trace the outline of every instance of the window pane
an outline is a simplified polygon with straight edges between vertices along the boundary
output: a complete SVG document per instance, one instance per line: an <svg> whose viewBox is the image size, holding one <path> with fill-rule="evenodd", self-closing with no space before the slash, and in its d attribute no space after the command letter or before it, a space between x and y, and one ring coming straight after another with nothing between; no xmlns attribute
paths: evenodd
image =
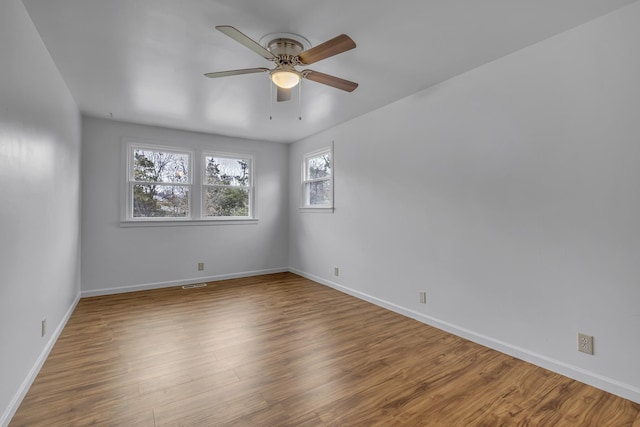
<svg viewBox="0 0 640 427"><path fill-rule="evenodd" d="M207 156L205 158L205 184L239 186L249 186L250 180L249 162L245 159L241 159Z"/></svg>
<svg viewBox="0 0 640 427"><path fill-rule="evenodd" d="M182 186L158 185L147 185L137 184L133 186L133 217L188 217L189 213L188 206L188 187Z"/></svg>
<svg viewBox="0 0 640 427"><path fill-rule="evenodd" d="M249 193L248 189L240 188L236 188L206 187L205 196L205 206L206 216L210 217L214 216L218 217L233 216L237 216L244 217L249 216Z"/></svg>
<svg viewBox="0 0 640 427"><path fill-rule="evenodd" d="M328 152L317 156L309 158L307 164L307 179L311 179L322 178L331 176L331 156Z"/></svg>
<svg viewBox="0 0 640 427"><path fill-rule="evenodd" d="M133 153L133 181L172 183L189 183L189 155L185 153L180 153L134 148Z"/></svg>
<svg viewBox="0 0 640 427"><path fill-rule="evenodd" d="M307 184L308 186L308 198L309 202L308 204L312 206L317 205L331 205L331 180L324 180L322 181L312 182Z"/></svg>

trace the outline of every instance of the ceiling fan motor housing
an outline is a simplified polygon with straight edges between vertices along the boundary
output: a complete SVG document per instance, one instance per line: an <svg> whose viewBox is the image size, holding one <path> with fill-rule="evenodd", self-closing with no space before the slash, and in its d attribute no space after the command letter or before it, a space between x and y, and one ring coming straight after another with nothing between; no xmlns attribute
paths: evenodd
<svg viewBox="0 0 640 427"><path fill-rule="evenodd" d="M303 49L303 45L295 40L286 38L276 38L268 43L267 47L275 56L282 55L290 55L295 56L299 54Z"/></svg>
<svg viewBox="0 0 640 427"><path fill-rule="evenodd" d="M295 40L287 38L277 38L267 43L267 49L277 57L275 61L278 67L283 67L287 68L296 66L297 65L301 65L298 59L298 54L303 51L304 47L301 43Z"/></svg>

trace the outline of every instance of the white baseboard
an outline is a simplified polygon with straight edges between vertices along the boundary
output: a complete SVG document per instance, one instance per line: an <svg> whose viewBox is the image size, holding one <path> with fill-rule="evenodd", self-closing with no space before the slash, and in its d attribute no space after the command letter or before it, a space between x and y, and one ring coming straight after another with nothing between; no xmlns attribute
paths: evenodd
<svg viewBox="0 0 640 427"><path fill-rule="evenodd" d="M9 405L0 418L0 427L6 427L21 403L78 303L81 297L95 296L182 285L192 283L209 282L237 278L284 272L289 271L340 291L453 334L525 361L635 402L640 404L640 389L633 386L548 357L510 344L473 331L409 309L294 268L278 268L272 269L196 278L167 282L162 282L90 291L84 291L76 297L52 335Z"/></svg>
<svg viewBox="0 0 640 427"><path fill-rule="evenodd" d="M496 339L450 323L412 310L336 283L294 268L288 268L291 272L340 291L403 315L458 336L557 373L640 404L640 388L616 380L566 363Z"/></svg>
<svg viewBox="0 0 640 427"><path fill-rule="evenodd" d="M230 279L255 276L269 274L285 272L289 271L288 267L251 271L203 277L190 278L172 281L159 282L143 284L131 285L120 287L106 288L95 290L85 290L81 292L81 297L87 297L139 291L186 285L189 284L218 281Z"/></svg>
<svg viewBox="0 0 640 427"><path fill-rule="evenodd" d="M76 307L80 299L80 294L78 294L53 332L39 356L21 385L15 394L9 405L0 418L0 426L7 427L11 419L15 414L47 358L49 354Z"/></svg>

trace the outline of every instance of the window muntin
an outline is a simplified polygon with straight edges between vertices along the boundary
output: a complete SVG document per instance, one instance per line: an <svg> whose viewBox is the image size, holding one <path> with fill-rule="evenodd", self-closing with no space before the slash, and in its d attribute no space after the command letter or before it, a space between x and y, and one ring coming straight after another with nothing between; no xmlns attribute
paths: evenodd
<svg viewBox="0 0 640 427"><path fill-rule="evenodd" d="M203 218L253 218L253 184L252 159L247 156L232 154L221 154L205 153L204 157L203 198Z"/></svg>
<svg viewBox="0 0 640 427"><path fill-rule="evenodd" d="M303 207L329 208L333 207L333 177L332 150L328 148L309 154L304 157L303 168Z"/></svg>
<svg viewBox="0 0 640 427"><path fill-rule="evenodd" d="M132 219L190 219L190 195L192 188L191 168L192 154L187 151L180 151L164 147L131 144L128 151L128 195L127 218Z"/></svg>

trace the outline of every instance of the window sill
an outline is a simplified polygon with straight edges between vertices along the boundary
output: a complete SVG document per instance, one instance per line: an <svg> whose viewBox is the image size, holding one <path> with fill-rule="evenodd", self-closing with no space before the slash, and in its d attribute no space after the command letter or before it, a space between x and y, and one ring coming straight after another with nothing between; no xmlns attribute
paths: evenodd
<svg viewBox="0 0 640 427"><path fill-rule="evenodd" d="M299 210L302 213L334 213L335 209L334 207L300 207Z"/></svg>
<svg viewBox="0 0 640 427"><path fill-rule="evenodd" d="M161 227L184 226L206 226L229 225L249 225L259 223L257 218L242 219L238 218L233 218L231 219L188 219L166 220L128 220L120 221L119 225L121 228L142 227Z"/></svg>

